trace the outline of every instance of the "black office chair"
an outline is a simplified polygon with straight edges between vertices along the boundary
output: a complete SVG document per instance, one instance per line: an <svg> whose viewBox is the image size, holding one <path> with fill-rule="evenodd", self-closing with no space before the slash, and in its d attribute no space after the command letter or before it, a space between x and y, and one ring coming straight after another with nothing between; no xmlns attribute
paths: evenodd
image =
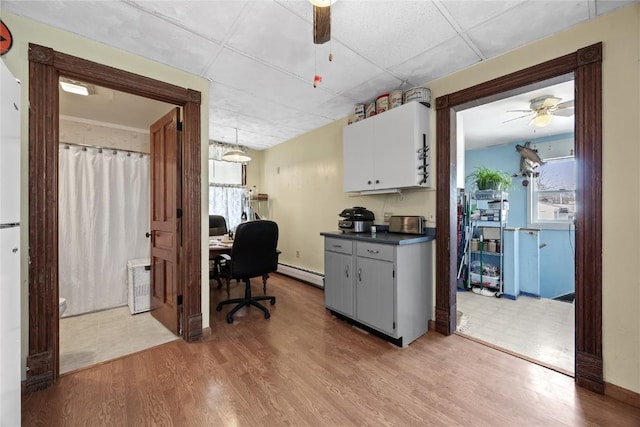
<svg viewBox="0 0 640 427"><path fill-rule="evenodd" d="M228 231L225 218L219 215L209 215L209 236L214 236L225 235ZM221 275L221 270L227 261L225 257L219 256L210 261L210 272L209 279L215 279L218 283L218 289L222 288Z"/></svg>
<svg viewBox="0 0 640 427"><path fill-rule="evenodd" d="M242 223L237 227L230 256L230 260L223 269L222 274L226 278L227 282L232 279L241 280L245 282L245 293L244 298L236 298L223 301L218 304L216 310L221 311L224 304L238 304L226 315L227 323L233 323L233 315L242 307L252 305L262 310L266 320L270 317L269 310L257 301L270 300L271 305L275 304L276 297L267 295L252 297L250 279L256 277L262 277L264 281L268 274L277 270L279 252L277 248L278 234L278 227L275 222L267 220L257 220Z"/></svg>

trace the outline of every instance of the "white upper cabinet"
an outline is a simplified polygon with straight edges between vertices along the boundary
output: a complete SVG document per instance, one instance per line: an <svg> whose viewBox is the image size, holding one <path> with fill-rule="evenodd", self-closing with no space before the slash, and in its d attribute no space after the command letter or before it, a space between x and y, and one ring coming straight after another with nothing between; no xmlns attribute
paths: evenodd
<svg viewBox="0 0 640 427"><path fill-rule="evenodd" d="M378 192L413 187L432 187L431 164L431 146L429 138L430 109L424 105L417 102L409 103L345 127L343 133L344 192Z"/></svg>

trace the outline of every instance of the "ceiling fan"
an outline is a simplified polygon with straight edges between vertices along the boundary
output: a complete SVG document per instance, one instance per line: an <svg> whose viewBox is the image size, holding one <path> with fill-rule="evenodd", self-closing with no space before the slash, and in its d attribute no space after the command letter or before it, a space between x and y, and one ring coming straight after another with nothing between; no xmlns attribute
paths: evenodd
<svg viewBox="0 0 640 427"><path fill-rule="evenodd" d="M535 98L530 101L530 105L528 110L507 110L507 112L522 112L527 114L504 121L503 123L527 117L532 117L528 125L534 125L537 127L544 127L551 123L553 116L561 116L568 117L574 115L574 100L564 101L563 103L561 98L556 97L549 95L545 95L540 97Z"/></svg>
<svg viewBox="0 0 640 427"><path fill-rule="evenodd" d="M330 7L336 0L310 0L313 5L313 36L314 44L322 44L330 40L331 36L331 16Z"/></svg>

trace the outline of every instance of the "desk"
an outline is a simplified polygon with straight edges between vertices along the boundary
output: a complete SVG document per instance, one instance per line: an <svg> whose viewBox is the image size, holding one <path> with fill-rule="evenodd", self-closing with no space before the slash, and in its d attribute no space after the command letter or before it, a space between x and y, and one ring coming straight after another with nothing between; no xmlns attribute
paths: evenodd
<svg viewBox="0 0 640 427"><path fill-rule="evenodd" d="M210 260L214 259L218 256L224 254L230 254L233 242L229 240L225 234L220 236L209 236L209 258Z"/></svg>
<svg viewBox="0 0 640 427"><path fill-rule="evenodd" d="M230 254L231 250L231 244L211 244L210 242L209 247L209 260L213 260L214 259L220 255L226 254Z"/></svg>

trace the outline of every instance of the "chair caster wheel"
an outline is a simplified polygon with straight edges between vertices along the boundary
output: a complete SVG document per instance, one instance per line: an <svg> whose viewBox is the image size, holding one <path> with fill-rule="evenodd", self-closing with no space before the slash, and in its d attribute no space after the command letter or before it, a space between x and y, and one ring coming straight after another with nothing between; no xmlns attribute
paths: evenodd
<svg viewBox="0 0 640 427"><path fill-rule="evenodd" d="M222 305L218 305L216 308L216 311L221 311L222 309Z"/></svg>
<svg viewBox="0 0 640 427"><path fill-rule="evenodd" d="M266 318L264 319L269 319L270 317L270 313L266 312L268 313L265 313L264 317Z"/></svg>
<svg viewBox="0 0 640 427"><path fill-rule="evenodd" d="M270 300L270 304L273 305L275 304L276 300L277 299L273 298Z"/></svg>
<svg viewBox="0 0 640 427"><path fill-rule="evenodd" d="M228 324L232 324L233 322L233 318L229 316L227 316L226 319Z"/></svg>

